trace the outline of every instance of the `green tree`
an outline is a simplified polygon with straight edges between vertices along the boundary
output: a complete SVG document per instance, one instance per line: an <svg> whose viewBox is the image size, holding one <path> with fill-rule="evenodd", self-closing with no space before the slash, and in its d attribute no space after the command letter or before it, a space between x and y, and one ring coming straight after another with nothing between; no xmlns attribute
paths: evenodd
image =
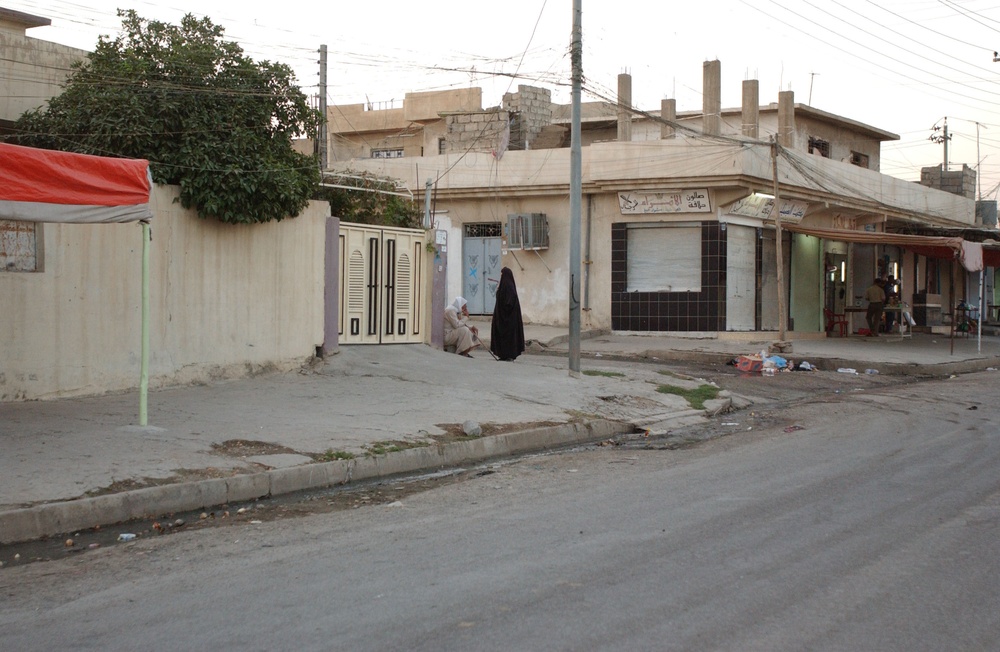
<svg viewBox="0 0 1000 652"><path fill-rule="evenodd" d="M402 192L391 180L380 179L369 173L350 172L334 177L338 186L348 186L354 189L324 187L316 194L317 199L328 201L331 209L331 214L345 221L385 226L419 228L423 219L423 197L412 198L401 196Z"/></svg>
<svg viewBox="0 0 1000 652"><path fill-rule="evenodd" d="M94 52L85 60L76 64L61 93L42 108L25 113L17 120L14 141L24 145L98 155L149 159L154 182L180 185L180 201L185 208L195 208L200 216L228 223L268 222L298 215L316 190L320 175L316 158L294 151L291 139L300 136L314 137L320 117L294 82L294 75L288 65L248 59L238 44L223 39L224 29L208 20L186 15L178 25L143 19L133 10L118 11L124 29L117 38L101 36Z"/></svg>

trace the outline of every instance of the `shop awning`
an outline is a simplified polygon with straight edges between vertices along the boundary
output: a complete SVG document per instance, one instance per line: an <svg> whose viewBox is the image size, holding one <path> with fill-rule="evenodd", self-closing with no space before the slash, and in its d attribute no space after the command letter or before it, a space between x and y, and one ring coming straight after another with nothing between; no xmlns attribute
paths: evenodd
<svg viewBox="0 0 1000 652"><path fill-rule="evenodd" d="M877 244L899 246L912 251L917 254L933 258L958 259L968 271L979 271L984 266L984 251L981 243L967 241L960 237L914 235L826 228L804 227L799 224L782 224L782 228L788 231L830 240L867 244ZM1000 263L1000 250L996 255Z"/></svg>
<svg viewBox="0 0 1000 652"><path fill-rule="evenodd" d="M148 161L94 156L26 147L0 143L0 219L40 222L77 223L115 223L152 219L149 205L152 184Z"/></svg>

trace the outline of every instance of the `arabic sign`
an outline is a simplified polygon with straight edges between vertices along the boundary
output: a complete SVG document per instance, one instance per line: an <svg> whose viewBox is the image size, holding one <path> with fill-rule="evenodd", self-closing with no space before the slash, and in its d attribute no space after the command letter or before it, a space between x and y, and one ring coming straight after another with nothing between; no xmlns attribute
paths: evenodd
<svg viewBox="0 0 1000 652"><path fill-rule="evenodd" d="M732 204L727 211L728 214L765 219L771 219L774 206L774 198L768 196L753 194ZM805 202L787 201L782 201L780 213L782 221L797 223L802 220L808 206Z"/></svg>
<svg viewBox="0 0 1000 652"><path fill-rule="evenodd" d="M707 189L695 189L691 190L657 192L618 192L621 215L704 212L710 212L711 208Z"/></svg>

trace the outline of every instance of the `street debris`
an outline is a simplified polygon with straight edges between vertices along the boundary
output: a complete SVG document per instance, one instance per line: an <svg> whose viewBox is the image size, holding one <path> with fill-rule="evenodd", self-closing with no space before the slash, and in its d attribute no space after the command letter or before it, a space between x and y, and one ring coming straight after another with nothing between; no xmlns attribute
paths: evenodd
<svg viewBox="0 0 1000 652"><path fill-rule="evenodd" d="M858 373L856 369L852 368L839 368L837 369L838 373L853 374L857 375L856 374Z"/></svg>
<svg viewBox="0 0 1000 652"><path fill-rule="evenodd" d="M127 542L135 540L137 537L137 535L133 533L120 533L117 539L120 542Z"/></svg>

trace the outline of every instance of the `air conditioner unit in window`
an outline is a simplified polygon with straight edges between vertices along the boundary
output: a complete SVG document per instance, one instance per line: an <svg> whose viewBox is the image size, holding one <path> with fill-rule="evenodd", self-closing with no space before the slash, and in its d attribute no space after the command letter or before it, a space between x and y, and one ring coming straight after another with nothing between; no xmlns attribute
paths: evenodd
<svg viewBox="0 0 1000 652"><path fill-rule="evenodd" d="M517 249L530 250L547 249L549 245L549 234L547 216L541 213L532 213L528 214L508 214L507 231L507 245L509 249Z"/></svg>

